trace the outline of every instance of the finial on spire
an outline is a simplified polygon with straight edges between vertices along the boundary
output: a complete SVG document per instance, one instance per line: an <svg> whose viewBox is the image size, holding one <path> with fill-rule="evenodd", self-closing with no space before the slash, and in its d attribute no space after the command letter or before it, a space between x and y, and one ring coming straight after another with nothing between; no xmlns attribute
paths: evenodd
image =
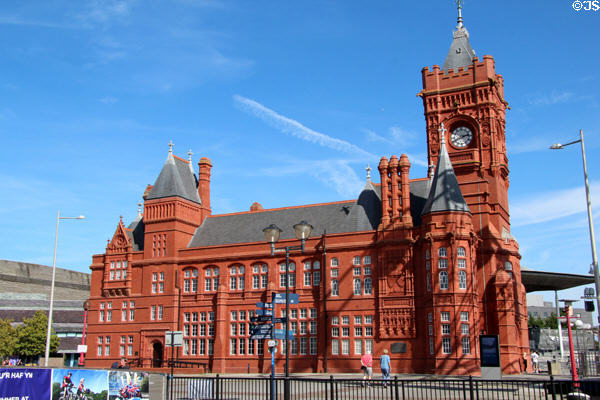
<svg viewBox="0 0 600 400"><path fill-rule="evenodd" d="M458 15L457 22L458 23L457 28L461 28L463 27L462 8L462 0L456 0L457 7L458 11Z"/></svg>
<svg viewBox="0 0 600 400"><path fill-rule="evenodd" d="M141 216L142 214L142 203L140 202L138 202L138 216Z"/></svg>
<svg viewBox="0 0 600 400"><path fill-rule="evenodd" d="M433 163L428 166L428 178L432 178L434 174L435 169L435 165Z"/></svg>
<svg viewBox="0 0 600 400"><path fill-rule="evenodd" d="M174 144L173 144L172 140L170 140L168 145L169 147L169 153L172 153L173 148Z"/></svg>
<svg viewBox="0 0 600 400"><path fill-rule="evenodd" d="M369 164L368 164L366 168L367 176L367 181L370 181L371 179L371 168Z"/></svg>
<svg viewBox="0 0 600 400"><path fill-rule="evenodd" d="M119 216L120 220L120 223L124 222L123 221L123 216L121 215Z"/></svg>
<svg viewBox="0 0 600 400"><path fill-rule="evenodd" d="M438 128L438 133L439 131L441 135L441 139L440 139L442 144L445 144L445 133L447 132L446 128L445 128L443 123L441 123L439 130Z"/></svg>
<svg viewBox="0 0 600 400"><path fill-rule="evenodd" d="M193 153L191 149L191 147L188 152L188 159L190 162L191 163L192 161L192 157Z"/></svg>

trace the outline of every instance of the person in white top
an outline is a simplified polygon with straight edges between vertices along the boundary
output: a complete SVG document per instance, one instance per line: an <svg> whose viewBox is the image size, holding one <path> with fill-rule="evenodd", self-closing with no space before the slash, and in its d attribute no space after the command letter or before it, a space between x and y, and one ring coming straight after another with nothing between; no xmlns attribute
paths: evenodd
<svg viewBox="0 0 600 400"><path fill-rule="evenodd" d="M533 370L534 373L539 373L539 355L535 351L531 353L531 358Z"/></svg>

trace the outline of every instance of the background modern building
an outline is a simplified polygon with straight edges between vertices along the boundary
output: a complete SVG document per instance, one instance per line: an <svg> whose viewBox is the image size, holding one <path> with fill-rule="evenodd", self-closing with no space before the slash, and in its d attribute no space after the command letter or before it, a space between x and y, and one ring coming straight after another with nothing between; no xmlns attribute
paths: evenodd
<svg viewBox="0 0 600 400"><path fill-rule="evenodd" d="M21 324L24 319L32 317L38 311L48 312L52 274L52 267L29 263L4 260L0 260L0 318L5 320L12 319L14 324ZM90 282L90 274L65 269L57 267L56 272L54 306L52 327L60 340L58 353L63 355L65 365L76 365L78 359L77 346L82 343L82 336L84 317L83 303L89 298Z"/></svg>

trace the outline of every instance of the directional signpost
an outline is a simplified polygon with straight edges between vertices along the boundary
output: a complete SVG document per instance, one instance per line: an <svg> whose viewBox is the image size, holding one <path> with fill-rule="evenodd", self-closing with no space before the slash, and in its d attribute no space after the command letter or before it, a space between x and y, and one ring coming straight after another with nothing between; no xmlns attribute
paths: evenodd
<svg viewBox="0 0 600 400"><path fill-rule="evenodd" d="M286 298L285 293L273 293L272 298L273 296L273 303L276 304L286 304ZM299 294L293 293L289 293L289 304L298 304L299 302Z"/></svg>
<svg viewBox="0 0 600 400"><path fill-rule="evenodd" d="M274 399L275 389L274 385L275 369L275 353L277 342L275 339L285 340L286 352L289 345L288 340L294 339L293 331L289 330L288 317L283 317L275 318L275 304L299 304L299 295L294 293L289 293L287 300L285 293L272 293L272 303L257 302L256 305L257 309L255 315L249 318L252 324L250 340L258 340L271 339L267 341L271 354L271 398ZM277 323L285 324L284 329L275 329L273 325Z"/></svg>

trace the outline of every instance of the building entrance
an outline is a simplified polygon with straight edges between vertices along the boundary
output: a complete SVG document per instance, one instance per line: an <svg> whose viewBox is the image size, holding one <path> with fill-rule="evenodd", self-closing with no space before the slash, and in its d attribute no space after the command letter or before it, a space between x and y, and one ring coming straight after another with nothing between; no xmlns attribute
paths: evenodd
<svg viewBox="0 0 600 400"><path fill-rule="evenodd" d="M153 345L152 367L158 368L162 367L163 359L163 347L161 343L159 342L154 342Z"/></svg>

